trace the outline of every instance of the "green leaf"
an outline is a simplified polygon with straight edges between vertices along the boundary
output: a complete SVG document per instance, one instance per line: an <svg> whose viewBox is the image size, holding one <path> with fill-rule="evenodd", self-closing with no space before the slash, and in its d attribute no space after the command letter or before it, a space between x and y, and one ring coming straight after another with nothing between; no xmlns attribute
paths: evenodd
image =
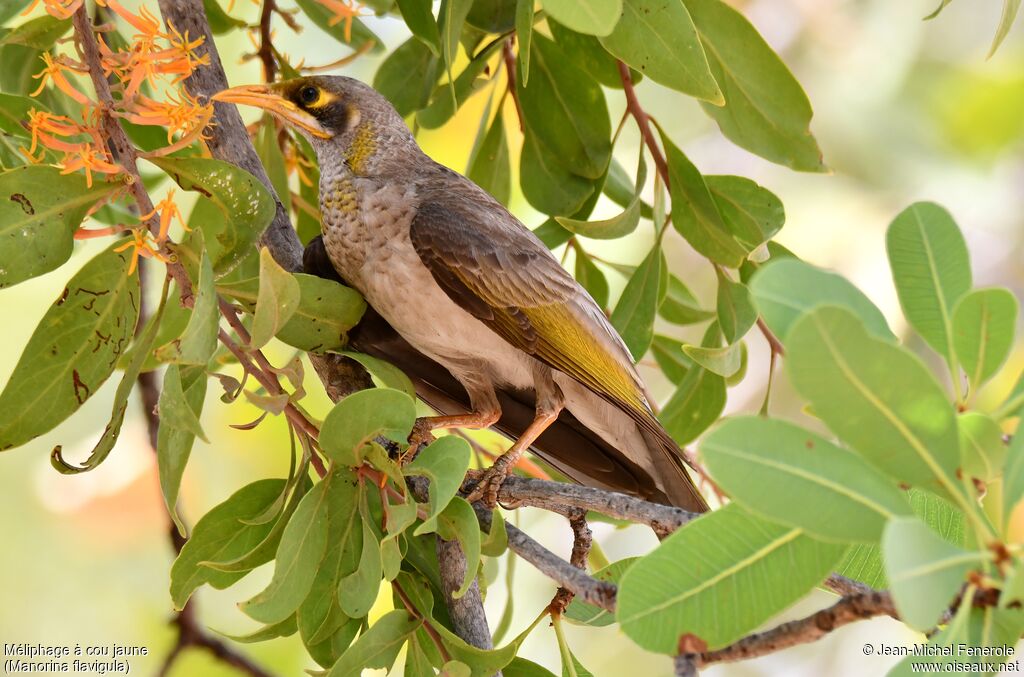
<svg viewBox="0 0 1024 677"><path fill-rule="evenodd" d="M189 365L206 365L216 351L220 316L216 291L214 284L214 271L209 257L204 253L200 263L198 284L194 288L195 299L192 311L184 331L180 337L157 349L156 356L160 361L171 362Z"/></svg>
<svg viewBox="0 0 1024 677"><path fill-rule="evenodd" d="M503 118L500 108L469 165L467 176L501 203L507 205L511 195L511 173L508 147L504 127Z"/></svg>
<svg viewBox="0 0 1024 677"><path fill-rule="evenodd" d="M464 580L460 588L452 593L453 599L459 599L468 591L476 576L480 561L481 541L479 524L475 513L472 507L465 499L456 496L450 501L445 509L437 518L437 532L440 537L449 541L458 540L466 558L466 570Z"/></svg>
<svg viewBox="0 0 1024 677"><path fill-rule="evenodd" d="M748 416L729 419L705 436L700 446L705 462L716 482L736 501L752 512L759 513L772 520L803 529L809 534L822 540L844 542L877 542L887 521L897 516L912 514L909 504L894 483L856 455L835 445L822 437L785 421Z"/></svg>
<svg viewBox="0 0 1024 677"><path fill-rule="evenodd" d="M965 412L958 417L958 426L962 456L962 470L970 476L986 482L990 482L999 478L1007 455L1007 446L1003 443L1001 427L989 416L979 412Z"/></svg>
<svg viewBox="0 0 1024 677"><path fill-rule="evenodd" d="M352 642L359 624L357 619L354 627L339 605L337 591L339 581L357 569L362 548L362 524L359 512L359 484L351 470L336 466L326 490L328 532L329 536L327 549L308 594L297 611L298 628L303 641L316 661L325 667L330 667L341 652L333 650L343 642L342 650Z"/></svg>
<svg viewBox="0 0 1024 677"><path fill-rule="evenodd" d="M229 15L221 8L220 3L215 0L203 0L203 4L206 17L210 25L211 31L214 35L222 35L236 29L246 26L245 22Z"/></svg>
<svg viewBox="0 0 1024 677"><path fill-rule="evenodd" d="M897 518L889 522L882 536L885 569L894 601L903 621L913 628L923 631L934 627L943 611L947 608L961 585L965 582L967 573L991 558L990 554L963 550L948 543L917 518Z"/></svg>
<svg viewBox="0 0 1024 677"><path fill-rule="evenodd" d="M570 28L581 33L597 36L607 36L612 32L619 20L623 7L623 0L542 0L543 8L552 18Z"/></svg>
<svg viewBox="0 0 1024 677"><path fill-rule="evenodd" d="M504 668L502 672L505 677L555 677L552 673L545 668L521 657L516 657L509 665Z"/></svg>
<svg viewBox="0 0 1024 677"><path fill-rule="evenodd" d="M742 364L742 355L741 344L735 343L724 347L708 347L688 345L683 345L682 350L694 363L715 374L727 378L733 377L740 371Z"/></svg>
<svg viewBox="0 0 1024 677"><path fill-rule="evenodd" d="M971 289L972 279L969 257L962 234L947 211L934 203L920 202L912 205L898 215L888 228L886 239L887 252L900 304L908 321L927 343L952 365L955 358L952 323L954 305Z"/></svg>
<svg viewBox="0 0 1024 677"><path fill-rule="evenodd" d="M208 443L199 421L207 388L205 366L180 366L172 363L165 373L158 406L160 422L157 439L157 456L160 484L166 507L180 533L185 536L186 529L176 507L180 484L196 436Z"/></svg>
<svg viewBox="0 0 1024 677"><path fill-rule="evenodd" d="M611 126L603 92L600 86L570 62L556 43L541 35L534 35L531 43L532 79L528 88L519 80L517 88L526 125L558 161L574 173L587 178L596 179L605 173L611 154Z"/></svg>
<svg viewBox="0 0 1024 677"><path fill-rule="evenodd" d="M129 253L112 251L124 242L119 241L87 262L71 279L61 294L39 322L0 396L0 451L16 447L52 429L72 414L93 395L112 373L119 357L130 343L139 313L139 280L137 272L128 273Z"/></svg>
<svg viewBox="0 0 1024 677"><path fill-rule="evenodd" d="M199 201L210 200L220 212L219 218L205 219L189 226L202 229L207 250L212 260L214 272L220 277L231 271L247 256L252 253L260 236L271 221L275 213L275 204L269 192L260 181L244 170L226 162L208 158L181 158L164 157L150 159L185 189L199 192L203 196Z"/></svg>
<svg viewBox="0 0 1024 677"><path fill-rule="evenodd" d="M73 248L73 236L90 207L109 196L118 186L113 183L97 182L91 188L80 174L61 175L59 168L46 166L25 166L0 173L0 289L7 287L56 269L70 258ZM0 106L6 104L7 97L0 101ZM0 108L0 121L5 114Z"/></svg>
<svg viewBox="0 0 1024 677"><path fill-rule="evenodd" d="M525 88L529 81L530 54L532 47L532 37L534 18L534 0L517 0L516 5L515 23L516 35L519 44L518 55L518 76Z"/></svg>
<svg viewBox="0 0 1024 677"><path fill-rule="evenodd" d="M610 318L612 324L618 331L633 357L634 361L639 361L648 350L654 335L653 325L659 304L659 288L663 266L665 266L664 257L660 247L656 244L630 278L620 297Z"/></svg>
<svg viewBox="0 0 1024 677"><path fill-rule="evenodd" d="M404 393L414 400L416 396L415 389L410 379L398 368L383 360L365 354L344 350L341 354L358 362L369 372L378 387L390 388Z"/></svg>
<svg viewBox="0 0 1024 677"><path fill-rule="evenodd" d="M734 344L747 333L756 321L758 312L749 289L744 284L731 281L722 271L717 270L718 283L717 304L717 313L719 325L728 344Z"/></svg>
<svg viewBox="0 0 1024 677"><path fill-rule="evenodd" d="M170 595L176 609L182 609L194 590L206 582L216 589L224 589L243 577L247 572L224 572L199 565L204 561L233 559L248 552L271 531L274 523L251 524L246 522L262 513L275 502L286 484L282 479L264 479L245 486L211 510L198 521L171 569Z"/></svg>
<svg viewBox="0 0 1024 677"><path fill-rule="evenodd" d="M358 18L352 18L350 39L346 38L345 22L334 22L334 13L324 5L314 0L296 0L296 3L315 25L337 41L356 50L369 42L374 43L369 53L374 54L383 53L385 46L383 41L377 36Z"/></svg>
<svg viewBox="0 0 1024 677"><path fill-rule="evenodd" d="M277 623L266 625L250 633L243 635L232 635L223 633L219 633L233 641L245 644L262 642L281 637L291 636L297 632L297 628L295 615L293 614L284 620Z"/></svg>
<svg viewBox="0 0 1024 677"><path fill-rule="evenodd" d="M455 99L454 79L452 75L452 69L458 54L459 37L462 33L464 23L473 3L473 0L441 0L438 19L438 26L441 42L441 56L447 72L450 83L451 96Z"/></svg>
<svg viewBox="0 0 1024 677"><path fill-rule="evenodd" d="M472 26L488 33L499 34L513 29L517 4L516 0L476 0L467 18L467 22Z"/></svg>
<svg viewBox="0 0 1024 677"><path fill-rule="evenodd" d="M598 37L574 31L548 16L547 25L553 37L564 53L578 67L603 86L622 90L623 86L618 67L618 60L605 49ZM635 84L643 77L638 71L630 71ZM632 198L633 191L630 186L628 197Z"/></svg>
<svg viewBox="0 0 1024 677"><path fill-rule="evenodd" d="M669 167L673 225L697 252L717 263L733 268L738 267L746 257L747 252L731 234L703 177L682 151L662 132L661 136Z"/></svg>
<svg viewBox="0 0 1024 677"><path fill-rule="evenodd" d="M454 82L454 101L452 94L452 86L448 84L440 85L433 93L431 103L417 113L416 120L421 127L428 129L437 129L448 121L462 104L473 94L480 90L487 80L480 77L487 68L491 57L501 45L501 41L495 41L479 52L456 78Z"/></svg>
<svg viewBox="0 0 1024 677"><path fill-rule="evenodd" d="M559 158L545 147L536 137L532 128L528 126L524 132L524 140L520 157L520 180L523 193L530 205L542 213L553 215L575 215L596 190L593 181L573 173L562 164ZM565 235L562 243L572 235L552 219L551 224L557 227L559 232Z"/></svg>
<svg viewBox="0 0 1024 677"><path fill-rule="evenodd" d="M297 280L277 263L268 249L263 247L260 252L260 265L259 288L251 334L250 348L260 349L273 338L294 315L300 300L300 289Z"/></svg>
<svg viewBox="0 0 1024 677"><path fill-rule="evenodd" d="M58 39L62 37L71 26L71 21L67 19L59 19L49 15L45 15L26 22L14 28L0 39L0 46L7 45L19 45L39 50L47 50L52 48Z"/></svg>
<svg viewBox="0 0 1024 677"><path fill-rule="evenodd" d="M285 158L279 142L278 131L271 114L264 114L254 145L261 162L266 169L275 193L287 211L291 208L291 193L287 168Z"/></svg>
<svg viewBox="0 0 1024 677"><path fill-rule="evenodd" d="M861 543L852 545L840 563L836 566L835 573L855 580L877 590L881 590L889 587L885 577L880 548L878 544L869 545Z"/></svg>
<svg viewBox="0 0 1024 677"><path fill-rule="evenodd" d="M659 419L676 442L682 446L695 439L713 423L717 420L724 408L726 400L726 392L724 378L696 365L691 367L671 398L659 415Z"/></svg>
<svg viewBox="0 0 1024 677"><path fill-rule="evenodd" d="M626 236L634 231L639 223L641 215L641 204L640 193L646 180L646 166L641 152L637 173L635 193L632 199L621 213L607 219L594 221L588 221L558 216L553 217L559 224L571 232L586 237L596 239L615 239Z"/></svg>
<svg viewBox="0 0 1024 677"><path fill-rule="evenodd" d="M689 370L693 365L693 361L684 353L681 341L670 337L655 335L652 342L651 351L658 365L666 377L674 384L678 385L682 382Z"/></svg>
<svg viewBox="0 0 1024 677"><path fill-rule="evenodd" d="M680 279L670 273L666 295L659 307L659 313L663 319L674 324L687 325L701 322L714 317L715 313L701 308L698 300Z"/></svg>
<svg viewBox="0 0 1024 677"><path fill-rule="evenodd" d="M412 462L406 465L403 471L405 475L422 476L430 480L429 495L429 519L425 520L413 534L419 535L436 529L436 518L457 494L470 463L471 449L466 440L453 436L445 436L436 440L420 452Z"/></svg>
<svg viewBox="0 0 1024 677"><path fill-rule="evenodd" d="M380 434L401 443L405 442L411 430L416 417L414 401L405 393L387 388L375 388L354 393L339 401L324 419L319 439L320 445L329 458L348 466L361 465L364 447Z"/></svg>
<svg viewBox="0 0 1024 677"><path fill-rule="evenodd" d="M413 617L406 610L393 610L380 618L341 656L328 673L328 677L359 677L365 669L376 668L390 669L401 648L420 625L421 621Z"/></svg>
<svg viewBox="0 0 1024 677"><path fill-rule="evenodd" d="M728 229L739 242L750 252L769 240L780 231L785 221L785 213L781 200L771 192L746 177L723 175L710 175L705 177L706 184Z"/></svg>
<svg viewBox="0 0 1024 677"><path fill-rule="evenodd" d="M355 570L340 580L337 589L337 594L340 607L348 617L361 618L368 613L379 593L383 571L379 536L370 524L368 515L363 512L361 521L362 541L359 563Z"/></svg>
<svg viewBox="0 0 1024 677"><path fill-rule="evenodd" d="M971 291L960 298L953 309L952 328L952 341L956 357L966 372L972 389L976 390L996 373L1008 356L1013 344L1018 308L1018 302L1011 292L1004 288L991 288Z"/></svg>
<svg viewBox="0 0 1024 677"><path fill-rule="evenodd" d="M374 77L373 87L386 97L400 114L405 117L424 108L427 104L441 71L439 59L424 42L415 38L411 38L392 51L379 67ZM431 25L436 33L436 26L431 18Z"/></svg>
<svg viewBox="0 0 1024 677"><path fill-rule="evenodd" d="M284 529L277 551L274 573L270 583L262 592L240 605L241 610L253 619L266 623L278 623L294 613L308 594L327 547L327 503L326 498L327 479L316 484L302 499Z"/></svg>
<svg viewBox="0 0 1024 677"><path fill-rule="evenodd" d="M587 603L575 597L565 611L565 619L575 623L596 627L601 627L613 624L615 620L614 614L596 606ZM598 580L611 582L617 584L628 569L641 558L637 557L629 557L617 561L593 573L593 577Z"/></svg>
<svg viewBox="0 0 1024 677"><path fill-rule="evenodd" d="M751 279L749 285L756 301L757 307L769 328L785 343L790 330L794 323L807 312L819 305L831 305L844 307L858 317L870 335L894 343L896 339L878 308L857 288L845 278L837 274L825 271L794 258L783 258L771 262L757 271Z"/></svg>
<svg viewBox="0 0 1024 677"><path fill-rule="evenodd" d="M1024 432L1018 424L1018 430L1013 436L1007 454L1003 475L1003 523L1008 524L1013 513L1018 504L1024 497Z"/></svg>
<svg viewBox="0 0 1024 677"><path fill-rule="evenodd" d="M623 577L619 588L617 618L624 632L645 649L672 655L677 654L680 636L694 634L712 650L732 643L788 607L808 592L829 573L845 552L846 546L817 541L800 530L763 521L743 510L735 503L703 516L672 534L653 552L632 565Z"/></svg>
<svg viewBox="0 0 1024 677"><path fill-rule="evenodd" d="M437 23L432 13L432 0L398 0L397 3L403 19L415 38L436 57L441 57L441 47L440 36ZM377 88L376 81L373 87Z"/></svg>
<svg viewBox="0 0 1024 677"><path fill-rule="evenodd" d="M726 102L712 73L691 16L683 2L666 2L658 0L624 0L621 18L612 33L601 39L601 44L613 55L658 83L692 96L720 105Z"/></svg>
<svg viewBox="0 0 1024 677"><path fill-rule="evenodd" d="M602 310L608 306L610 292L607 280L603 272L581 248L577 247L576 252L574 277L592 297Z"/></svg>
<svg viewBox="0 0 1024 677"><path fill-rule="evenodd" d="M717 122L724 135L738 145L774 162L802 171L825 171L819 148L809 129L812 110L805 93L783 62L742 14L720 0L683 0L692 18L705 51L711 71L725 98L724 108L701 102L705 112Z"/></svg>
<svg viewBox="0 0 1024 677"><path fill-rule="evenodd" d="M833 431L872 463L897 480L952 495L957 494L959 483L955 478L960 456L953 408L933 375L916 356L903 348L870 336L858 318L846 309L835 306L822 306L804 315L793 326L788 336L786 366L795 389L808 400L814 411Z"/></svg>
<svg viewBox="0 0 1024 677"><path fill-rule="evenodd" d="M992 57L1007 35L1015 20L1020 8L1021 0L1003 0L1003 7L998 27L988 54L988 58Z"/></svg>
<svg viewBox="0 0 1024 677"><path fill-rule="evenodd" d="M299 303L293 315L278 332L278 339L301 350L320 352L342 348L347 342L347 332L358 323L365 311L366 302L358 292L335 281L301 273L291 275L298 283L300 294ZM256 277L218 285L216 290L241 303L250 313L255 308L258 292L259 281Z"/></svg>

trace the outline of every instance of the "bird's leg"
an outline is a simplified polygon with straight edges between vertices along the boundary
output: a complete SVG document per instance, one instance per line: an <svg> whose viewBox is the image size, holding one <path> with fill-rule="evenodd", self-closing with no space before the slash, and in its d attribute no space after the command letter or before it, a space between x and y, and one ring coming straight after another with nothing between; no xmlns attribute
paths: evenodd
<svg viewBox="0 0 1024 677"><path fill-rule="evenodd" d="M489 428L497 422L500 417L500 410L493 410L489 411L476 411L457 415L422 417L417 419L409 436L410 450L407 454L414 453L419 446L427 445L434 441L433 431L457 428L475 429L477 430Z"/></svg>
<svg viewBox="0 0 1024 677"><path fill-rule="evenodd" d="M501 415L501 409L492 385L488 382L478 384L472 382L466 387L470 395L471 411L466 414L425 417L417 419L409 438L410 448L403 457L411 460L422 445L427 445L435 439L431 431L455 428L478 429L486 429L497 423Z"/></svg>
<svg viewBox="0 0 1024 677"><path fill-rule="evenodd" d="M535 418L518 439L507 451L496 459L490 468L483 473L476 486L466 499L471 503L482 498L485 504L493 508L497 502L497 496L501 485L524 453L551 424L555 422L564 406L564 399L561 391L552 379L550 370L538 364L534 376L537 399Z"/></svg>
<svg viewBox="0 0 1024 677"><path fill-rule="evenodd" d="M507 451L497 458L489 469L484 472L476 486L467 498L470 503L483 498L486 505L493 507L497 502L497 494L503 481L510 473L522 455L533 443L558 417L561 407L551 411L538 412L535 418L515 443Z"/></svg>

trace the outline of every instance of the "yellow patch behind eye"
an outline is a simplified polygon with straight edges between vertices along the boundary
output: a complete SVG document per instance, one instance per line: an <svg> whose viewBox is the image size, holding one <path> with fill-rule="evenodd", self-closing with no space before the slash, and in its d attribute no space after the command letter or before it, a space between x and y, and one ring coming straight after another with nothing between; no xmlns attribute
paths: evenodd
<svg viewBox="0 0 1024 677"><path fill-rule="evenodd" d="M329 105L333 102L337 100L338 96L322 88L318 88L318 97L312 104L307 104L307 108L314 109L318 109L323 108Z"/></svg>

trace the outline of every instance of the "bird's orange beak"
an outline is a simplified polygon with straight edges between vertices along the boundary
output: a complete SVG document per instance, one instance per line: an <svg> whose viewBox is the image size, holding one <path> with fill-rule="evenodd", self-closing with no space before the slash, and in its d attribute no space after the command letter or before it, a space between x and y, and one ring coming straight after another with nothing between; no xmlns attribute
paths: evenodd
<svg viewBox="0 0 1024 677"><path fill-rule="evenodd" d="M333 134L322 126L316 117L303 110L282 95L280 88L276 85L245 85L224 90L211 97L213 101L252 106L268 111L285 122L318 138L327 139L333 138Z"/></svg>

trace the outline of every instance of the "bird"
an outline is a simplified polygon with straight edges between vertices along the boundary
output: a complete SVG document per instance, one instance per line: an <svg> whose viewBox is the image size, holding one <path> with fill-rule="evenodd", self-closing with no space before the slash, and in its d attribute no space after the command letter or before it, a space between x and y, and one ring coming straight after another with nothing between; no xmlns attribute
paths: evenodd
<svg viewBox="0 0 1024 677"><path fill-rule="evenodd" d="M559 471L582 484L627 491L643 498L701 513L709 507L689 474L681 450L658 420L629 350L600 307L532 231L489 194L467 178L427 156L403 119L383 95L358 79L342 76L309 76L268 84L235 86L213 95L216 102L251 106L267 111L308 139L319 161L322 241L310 255L333 268L340 279L360 292L379 321L360 342L372 342L370 335L395 340L423 357L436 387L424 400L441 402L440 414L418 420L414 436L452 428L486 429L505 421L505 432L515 428L515 441L482 475L468 498L494 504L499 486L525 451L532 449ZM558 431L565 442L585 441L583 450L538 443ZM452 379L469 400L456 411L450 396Z"/></svg>

